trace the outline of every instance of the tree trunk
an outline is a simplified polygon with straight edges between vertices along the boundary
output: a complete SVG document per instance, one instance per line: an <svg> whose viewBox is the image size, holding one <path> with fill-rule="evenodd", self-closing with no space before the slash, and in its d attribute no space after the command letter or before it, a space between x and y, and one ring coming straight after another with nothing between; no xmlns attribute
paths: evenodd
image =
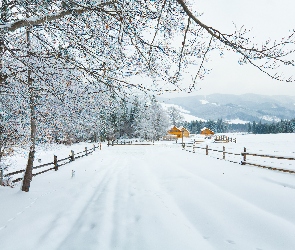
<svg viewBox="0 0 295 250"><path fill-rule="evenodd" d="M30 187L30 183L32 179L32 172L35 153L36 132L36 111L35 106L36 108L35 97L35 93L33 84L33 80L31 76L31 71L32 70L28 69L28 83L30 99L30 121L31 129L30 144L30 148L27 165L23 181L22 190L23 191L28 192ZM29 48L30 45L30 30L28 27L26 32L27 38L27 42Z"/></svg>
<svg viewBox="0 0 295 250"><path fill-rule="evenodd" d="M3 71L3 64L2 60L4 53L4 43L3 39L4 33L1 29L0 34L0 85L1 87L4 86L5 79L5 75Z"/></svg>
<svg viewBox="0 0 295 250"><path fill-rule="evenodd" d="M3 58L5 51L4 43L4 39L3 39L5 34L4 31L4 29L1 29L0 32L0 95L2 94L1 92L1 88L4 86L6 78L6 76L3 71ZM5 144L4 137L4 123L2 126L2 121L0 121L0 164L4 151ZM7 1L5 0L1 2L3 3L2 4L0 10L1 20L5 22L7 19L6 15L7 13ZM2 185L3 177L3 169L0 169L2 175L0 179L0 186Z"/></svg>
<svg viewBox="0 0 295 250"><path fill-rule="evenodd" d="M3 38L4 36L4 32L1 28L0 33L0 87L4 86L6 76L3 71L3 58L2 60L5 51Z"/></svg>
<svg viewBox="0 0 295 250"><path fill-rule="evenodd" d="M3 56L5 51L4 44L4 39L3 39L5 34L4 29L1 29L0 32L0 86L4 86L5 79L6 77L3 71ZM6 16L6 1L3 1L2 5L0 10L1 20L6 21L7 21Z"/></svg>
<svg viewBox="0 0 295 250"><path fill-rule="evenodd" d="M97 142L97 132L94 132L94 142Z"/></svg>
<svg viewBox="0 0 295 250"><path fill-rule="evenodd" d="M30 183L32 179L32 171L34 159L35 151L36 131L36 113L35 106L34 89L32 85L33 81L31 77L31 72L29 69L28 71L29 92L30 96L30 121L31 129L30 144L30 148L27 165L23 182L22 191L28 192L30 187Z"/></svg>

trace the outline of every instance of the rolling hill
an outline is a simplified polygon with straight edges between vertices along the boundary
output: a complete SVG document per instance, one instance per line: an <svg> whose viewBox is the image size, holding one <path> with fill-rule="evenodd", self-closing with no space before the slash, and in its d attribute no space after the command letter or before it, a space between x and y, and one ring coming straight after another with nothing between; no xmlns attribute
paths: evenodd
<svg viewBox="0 0 295 250"><path fill-rule="evenodd" d="M177 105L186 110L193 116L199 117L206 120L213 120L222 119L230 122L235 121L238 123L257 121L267 122L278 121L282 119L291 119L295 118L295 96L268 96L253 94L234 95L226 94L212 94L207 96L199 95L186 97L168 98L159 98L159 101L166 104L172 104Z"/></svg>

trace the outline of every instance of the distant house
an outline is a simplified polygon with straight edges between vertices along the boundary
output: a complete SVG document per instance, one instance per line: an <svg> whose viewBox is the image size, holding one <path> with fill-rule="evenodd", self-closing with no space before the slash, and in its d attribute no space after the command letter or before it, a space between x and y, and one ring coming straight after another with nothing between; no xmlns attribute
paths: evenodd
<svg viewBox="0 0 295 250"><path fill-rule="evenodd" d="M190 134L188 130L186 128L182 127L178 128L175 126L174 126L168 131L168 135L175 135L178 137L176 138L181 138L182 136L182 130L183 132L183 137L189 137L189 133Z"/></svg>
<svg viewBox="0 0 295 250"><path fill-rule="evenodd" d="M214 132L208 128L204 127L201 131L201 135L205 135L206 136L210 135L214 135Z"/></svg>
<svg viewBox="0 0 295 250"><path fill-rule="evenodd" d="M181 126L179 129L182 131L183 131L183 136L185 137L189 137L190 136L190 132L185 128Z"/></svg>

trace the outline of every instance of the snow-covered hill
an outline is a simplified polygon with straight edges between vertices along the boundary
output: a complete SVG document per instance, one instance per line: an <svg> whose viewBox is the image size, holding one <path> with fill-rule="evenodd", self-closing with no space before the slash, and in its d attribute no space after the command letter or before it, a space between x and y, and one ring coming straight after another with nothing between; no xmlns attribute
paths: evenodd
<svg viewBox="0 0 295 250"><path fill-rule="evenodd" d="M282 119L291 119L295 118L295 97L291 96L267 96L251 94L235 95L213 94L214 95L201 96L203 95L175 98L160 98L160 101L166 104L172 104L177 105L190 112L191 115L207 120L211 119L212 120L223 119L235 124L237 121L248 122L258 121L266 122L279 121Z"/></svg>
<svg viewBox="0 0 295 250"><path fill-rule="evenodd" d="M200 121L206 121L202 118L200 118L191 114L190 111L187 110L178 105L172 104L160 103L163 108L166 112L169 107L173 107L178 110L181 115L184 119L184 121L190 122L193 121L197 120Z"/></svg>

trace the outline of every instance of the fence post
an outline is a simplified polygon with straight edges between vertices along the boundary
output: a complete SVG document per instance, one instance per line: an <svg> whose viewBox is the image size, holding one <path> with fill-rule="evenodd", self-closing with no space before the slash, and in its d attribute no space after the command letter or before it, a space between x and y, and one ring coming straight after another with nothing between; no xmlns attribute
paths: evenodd
<svg viewBox="0 0 295 250"><path fill-rule="evenodd" d="M208 155L208 145L206 145L206 155Z"/></svg>
<svg viewBox="0 0 295 250"><path fill-rule="evenodd" d="M95 144L93 144L93 151L95 151Z"/></svg>
<svg viewBox="0 0 295 250"><path fill-rule="evenodd" d="M246 149L244 146L244 153L242 153L243 155L243 160L242 165L245 165L246 163Z"/></svg>
<svg viewBox="0 0 295 250"><path fill-rule="evenodd" d="M58 170L57 157L58 156L54 155L54 166L56 172Z"/></svg>
<svg viewBox="0 0 295 250"><path fill-rule="evenodd" d="M225 146L223 146L223 158L225 161Z"/></svg>
<svg viewBox="0 0 295 250"><path fill-rule="evenodd" d="M72 149L71 152L71 161L75 161L74 151Z"/></svg>
<svg viewBox="0 0 295 250"><path fill-rule="evenodd" d="M99 145L100 151L102 149L101 142Z"/></svg>
<svg viewBox="0 0 295 250"><path fill-rule="evenodd" d="M193 145L193 153L195 153L195 142Z"/></svg>
<svg viewBox="0 0 295 250"><path fill-rule="evenodd" d="M88 154L87 147L85 147L85 154L87 157Z"/></svg>

